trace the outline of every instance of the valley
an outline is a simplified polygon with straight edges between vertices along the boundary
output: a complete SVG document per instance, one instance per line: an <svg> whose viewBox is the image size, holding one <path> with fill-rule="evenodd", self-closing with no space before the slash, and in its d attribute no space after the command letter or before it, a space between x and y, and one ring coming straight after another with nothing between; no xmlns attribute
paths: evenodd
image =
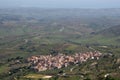
<svg viewBox="0 0 120 80"><path fill-rule="evenodd" d="M30 8L21 8L17 9L15 8L11 9L7 8L8 9L0 9L0 80L119 80L120 78L120 22L120 8L114 9L59 9L52 9ZM99 59L90 59L94 57L95 51L102 54ZM37 70L31 67L39 67L44 67L44 69L37 68ZM28 59L33 60L34 61L29 61ZM66 64L68 65L63 68ZM50 67L50 69L48 68L45 67ZM49 62L49 64L46 63ZM59 66L54 65L60 65Z"/></svg>

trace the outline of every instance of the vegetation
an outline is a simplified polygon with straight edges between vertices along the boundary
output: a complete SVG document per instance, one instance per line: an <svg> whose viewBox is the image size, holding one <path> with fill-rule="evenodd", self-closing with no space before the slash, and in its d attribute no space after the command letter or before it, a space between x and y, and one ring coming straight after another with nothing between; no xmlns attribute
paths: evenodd
<svg viewBox="0 0 120 80"><path fill-rule="evenodd" d="M32 8L24 9L20 8L22 9L0 9L0 80L120 80L120 35L119 37L120 33L119 34L120 28L120 14L119 9L112 9L108 10L100 9L96 11L96 10L92 9L88 10L76 9L73 10L71 9L65 10L67 9L58 9L60 10L52 9L49 10L45 9L36 9ZM50 54L55 55L59 53L61 53L69 55L79 52L84 52L93 51L95 50L99 51L105 55L101 57L98 61L94 60L90 60L82 64L74 65L70 65L69 67L60 69L49 70L45 71L37 72L31 69L31 66L27 63L27 58L33 55L45 55ZM42 78L45 76L52 76L52 78Z"/></svg>

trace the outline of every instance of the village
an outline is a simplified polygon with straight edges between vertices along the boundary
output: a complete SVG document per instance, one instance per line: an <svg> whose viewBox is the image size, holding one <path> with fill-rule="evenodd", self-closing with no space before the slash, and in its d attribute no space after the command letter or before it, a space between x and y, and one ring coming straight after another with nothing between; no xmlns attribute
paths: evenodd
<svg viewBox="0 0 120 80"><path fill-rule="evenodd" d="M76 53L73 55L58 54L54 56L52 55L43 55L33 56L29 58L28 59L29 64L30 62L31 68L32 68L37 71L39 72L42 71L54 69L56 68L59 69L63 67L69 67L67 66L72 65L85 62L88 60L94 59L98 60L101 56L103 54L98 51L93 51L95 52L90 52L80 53Z"/></svg>

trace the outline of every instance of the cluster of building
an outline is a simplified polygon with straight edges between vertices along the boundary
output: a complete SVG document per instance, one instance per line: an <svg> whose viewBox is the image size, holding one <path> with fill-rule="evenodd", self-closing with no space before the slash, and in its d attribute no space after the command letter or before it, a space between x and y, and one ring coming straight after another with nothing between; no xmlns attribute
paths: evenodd
<svg viewBox="0 0 120 80"><path fill-rule="evenodd" d="M63 67L66 67L70 65L81 63L88 61L86 60L95 59L99 59L102 54L100 52L96 51L95 52L91 52L79 53L75 53L74 55L70 55L60 54L54 56L52 55L45 55L33 56L29 58L28 59L29 64L30 63L32 68L35 70L40 71L44 71L50 69L48 70L58 68L59 69Z"/></svg>

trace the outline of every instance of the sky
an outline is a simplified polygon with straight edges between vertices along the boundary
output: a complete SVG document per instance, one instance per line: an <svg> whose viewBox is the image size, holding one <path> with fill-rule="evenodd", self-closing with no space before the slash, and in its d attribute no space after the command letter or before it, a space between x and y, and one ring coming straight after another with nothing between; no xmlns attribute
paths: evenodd
<svg viewBox="0 0 120 80"><path fill-rule="evenodd" d="M33 7L48 8L120 8L120 0L0 0L0 8L9 7Z"/></svg>

